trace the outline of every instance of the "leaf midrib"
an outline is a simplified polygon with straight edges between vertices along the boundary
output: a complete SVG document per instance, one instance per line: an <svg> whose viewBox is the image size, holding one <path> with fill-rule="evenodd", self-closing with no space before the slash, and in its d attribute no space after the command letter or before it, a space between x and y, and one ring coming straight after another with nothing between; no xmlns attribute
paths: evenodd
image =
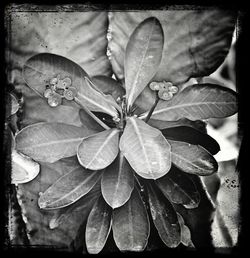
<svg viewBox="0 0 250 258"><path fill-rule="evenodd" d="M136 121L135 121L132 119L130 119L131 122L135 130L135 132L138 138L139 138L139 142L142 148L143 153L146 159L146 162L148 169L149 174L151 174L151 177L154 178L153 173L151 170L151 168L149 164L148 156L144 145L143 146L143 142L142 138L140 134L139 128L137 126Z"/></svg>
<svg viewBox="0 0 250 258"><path fill-rule="evenodd" d="M18 148L18 150L24 150L43 147L49 146L53 144L62 144L71 142L75 142L80 141L84 138L86 137L79 137L81 138L76 138L64 139L51 141L37 144L24 147L25 148Z"/></svg>
<svg viewBox="0 0 250 258"><path fill-rule="evenodd" d="M133 98L134 92L137 87L136 88L138 78L143 65L142 65L144 61L144 60L149 48L149 43L150 43L153 32L153 27L154 29L155 24L153 24L151 30L148 40L147 45L143 54L142 60L141 60L138 71L134 80L134 84L133 82L130 93L128 97L128 106L132 104L132 101L131 99ZM129 103L130 101L131 103ZM146 88L146 85L145 86Z"/></svg>
<svg viewBox="0 0 250 258"><path fill-rule="evenodd" d="M112 138L119 132L116 130L112 130L114 131L111 131L109 135L100 147L96 153L93 157L88 163L86 166L87 169L90 165L91 166L92 163L95 162L96 158L100 153L107 144L108 146L109 141L113 139Z"/></svg>

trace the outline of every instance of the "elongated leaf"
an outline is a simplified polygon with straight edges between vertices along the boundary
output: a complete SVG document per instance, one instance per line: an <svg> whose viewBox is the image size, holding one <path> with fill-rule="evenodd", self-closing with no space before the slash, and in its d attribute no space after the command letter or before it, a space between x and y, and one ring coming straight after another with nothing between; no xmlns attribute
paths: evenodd
<svg viewBox="0 0 250 258"><path fill-rule="evenodd" d="M106 202L113 208L117 208L121 206L127 202L130 197L134 187L134 181L133 170L121 152L120 152L117 157L115 161L108 167L105 170L102 177L101 186L102 194Z"/></svg>
<svg viewBox="0 0 250 258"><path fill-rule="evenodd" d="M28 126L21 130L16 136L16 149L21 152L25 154L38 161L48 162L52 163L62 158L68 157L76 155L77 151L77 147L84 137L86 137L90 134L84 130L80 127L75 126L62 123L48 123L42 122L32 125Z"/></svg>
<svg viewBox="0 0 250 258"><path fill-rule="evenodd" d="M53 216L49 222L49 228L54 230L54 229L62 227L65 224L72 220L78 222L77 219L80 213L82 221L87 220L87 218L95 202L99 197L101 193L100 192L100 184L98 181L91 190L77 201L70 205L63 208L60 208L57 213Z"/></svg>
<svg viewBox="0 0 250 258"><path fill-rule="evenodd" d="M163 177L159 179L155 180L157 185L165 196L173 203L180 204L184 205L187 208L194 208L198 207L200 200L200 196L193 181L186 175L174 167L172 167L169 173Z"/></svg>
<svg viewBox="0 0 250 258"><path fill-rule="evenodd" d="M103 248L107 240L109 233L111 229L111 224L112 208L107 205L102 196L101 195L94 205L89 215L87 222L86 230L85 235L87 249L90 254L96 254L100 252Z"/></svg>
<svg viewBox="0 0 250 258"><path fill-rule="evenodd" d="M163 199L162 197L152 184L155 182L152 182L147 185L149 199L150 209L153 221L156 228L162 241L169 247L172 248L176 247L179 245L181 236L180 227L178 220L177 215L173 207L170 202L166 199Z"/></svg>
<svg viewBox="0 0 250 258"><path fill-rule="evenodd" d="M40 170L40 165L36 162L35 162L31 159L30 158L18 153L14 150L12 150L11 159L11 183L14 184L19 184L26 183L32 180L39 174Z"/></svg>
<svg viewBox="0 0 250 258"><path fill-rule="evenodd" d="M131 36L127 44L125 58L125 85L126 89L127 101L128 108L132 105L135 100L155 74L161 61L164 39L163 31L160 23L157 19L152 17L147 19L140 24L135 30Z"/></svg>
<svg viewBox="0 0 250 258"><path fill-rule="evenodd" d="M101 75L99 75L91 78L91 79L95 84L104 94L111 94L116 101L118 98L123 98L121 97L125 95L125 90L119 82L110 77Z"/></svg>
<svg viewBox="0 0 250 258"><path fill-rule="evenodd" d="M161 177L166 174L169 170L171 166L170 146L168 142L158 129L156 129L148 125L143 121L137 118L133 117L129 117L123 134L120 140L120 149L126 158L133 169L141 176L148 179L156 179Z"/></svg>
<svg viewBox="0 0 250 258"><path fill-rule="evenodd" d="M212 84L198 84L189 86L184 89L179 93L170 101L160 101L152 114L152 118L155 119L171 121L177 120L184 117L193 120L197 120L211 118L223 118L232 115L237 112L237 97L235 92L227 88L220 86ZM142 118L146 117L145 113Z"/></svg>
<svg viewBox="0 0 250 258"><path fill-rule="evenodd" d="M111 95L106 95L100 91L98 89L94 84L89 78L85 76L82 80L85 81L84 86L82 86L79 90L77 95L75 98L76 101L83 106L86 106L89 110L93 111L102 112L106 113L114 117L117 117L117 112L115 108L117 104Z"/></svg>
<svg viewBox="0 0 250 258"><path fill-rule="evenodd" d="M218 165L216 161L210 153L208 152L202 147L198 145L194 145L182 142L180 142L169 140L169 142L171 146L171 158L173 163L180 169L187 173L203 176L210 175L216 172L218 168Z"/></svg>
<svg viewBox="0 0 250 258"><path fill-rule="evenodd" d="M186 118L183 118L176 121L166 121L151 119L148 122L148 124L152 126L161 130L174 127L182 126L186 126L191 127L202 132L202 133L206 133L207 132L206 128L206 124L204 121L198 120L193 121Z"/></svg>
<svg viewBox="0 0 250 258"><path fill-rule="evenodd" d="M193 243L191 239L191 233L189 229L185 224L185 222L181 215L177 212L177 215L178 219L181 229L181 243L186 246L193 247L194 247Z"/></svg>
<svg viewBox="0 0 250 258"><path fill-rule="evenodd" d="M136 188L135 188L132 193L131 197L127 203L113 211L113 217L112 226L114 239L117 246L121 251L143 251L147 245L150 229L149 221L146 209L138 192Z"/></svg>
<svg viewBox="0 0 250 258"><path fill-rule="evenodd" d="M78 159L81 165L86 168L94 170L101 169L105 168L113 162L117 155L119 150L118 144L119 136L119 131L116 129L109 129L84 139L82 141L78 147L77 154Z"/></svg>
<svg viewBox="0 0 250 258"><path fill-rule="evenodd" d="M61 208L69 205L75 202L85 195L90 191L100 178L102 174L101 171L90 171L86 170L80 166L74 169L65 175L61 177L54 183L43 193L40 196L38 202L39 207L43 209L52 209Z"/></svg>
<svg viewBox="0 0 250 258"><path fill-rule="evenodd" d="M236 12L219 8L214 8L204 9L196 8L181 10L171 7L166 10L147 10L119 12L114 12L109 17L110 26L112 29L110 33L111 39L108 44L111 54L111 62L114 72L119 79L124 79L124 65L125 47L131 34L138 24L149 17L156 17L160 22L163 28L165 40L161 63L154 79L158 81L164 80L173 82L175 84L180 84L192 77L198 77L208 75L215 71L224 60L230 47L236 19Z"/></svg>
<svg viewBox="0 0 250 258"><path fill-rule="evenodd" d="M213 155L220 151L220 147L218 143L210 136L199 131L191 127L185 126L177 126L179 127L174 127L162 130L163 135L168 139L178 141L183 141L192 144L201 146L207 150Z"/></svg>

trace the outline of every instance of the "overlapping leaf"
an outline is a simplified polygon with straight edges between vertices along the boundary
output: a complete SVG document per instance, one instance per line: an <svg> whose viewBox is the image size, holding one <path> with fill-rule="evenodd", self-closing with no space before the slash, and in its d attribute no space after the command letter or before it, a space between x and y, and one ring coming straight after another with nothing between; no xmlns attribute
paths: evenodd
<svg viewBox="0 0 250 258"><path fill-rule="evenodd" d="M161 61L163 47L164 41L164 37L161 25L157 19L152 17L145 20L138 26L132 34L128 42L126 47L125 62L125 82L127 101L128 108L132 105L135 100L155 74Z"/></svg>
<svg viewBox="0 0 250 258"><path fill-rule="evenodd" d="M80 164L86 168L94 170L101 169L106 167L111 164L118 154L119 149L118 145L119 135L119 131L116 129L109 129L86 138L82 140L78 147L77 152L77 156Z"/></svg>
<svg viewBox="0 0 250 258"><path fill-rule="evenodd" d="M62 227L70 221L74 220L78 222L77 217L81 214L80 216L82 220L87 219L87 217L93 206L96 200L99 198L100 194L100 184L98 181L91 190L77 201L66 207L58 209L49 222L49 228L54 230L54 229Z"/></svg>
<svg viewBox="0 0 250 258"><path fill-rule="evenodd" d="M90 132L86 132L83 128L70 125L62 123L48 123L43 122L28 126L22 129L16 136L16 149L21 152L25 154L38 161L48 162L52 163L62 158L68 157L76 155L77 149L78 144L82 141L83 138L88 136Z"/></svg>
<svg viewBox="0 0 250 258"><path fill-rule="evenodd" d="M105 96L99 92L92 88L88 81L88 76L86 72L78 65L72 61L64 57L58 55L46 53L42 53L34 56L27 60L23 68L23 75L25 80L29 87L30 87L42 97L45 90L51 79L56 77L59 75L61 80L67 77L70 78L72 83L71 86L77 89L78 94L75 100L79 103L94 111L101 111L109 113L114 116L116 116L116 110L105 100ZM71 104L70 102L64 101L63 104Z"/></svg>
<svg viewBox="0 0 250 258"><path fill-rule="evenodd" d="M217 171L218 167L218 165L216 161L213 156L202 147L198 145L193 145L188 143L169 140L169 142L171 146L171 157L173 164L177 166L180 169L187 173L193 174L201 176L211 175L213 173Z"/></svg>
<svg viewBox="0 0 250 258"><path fill-rule="evenodd" d="M170 145L160 131L148 125L143 121L137 118L133 117L129 117L123 134L120 140L120 149L123 154L126 158L133 169L141 176L148 179L156 179L161 177L166 174L169 170L171 166Z"/></svg>
<svg viewBox="0 0 250 258"><path fill-rule="evenodd" d="M85 87L81 86L76 97L75 98L76 102L87 108L92 111L103 112L108 114L112 116L112 117L116 117L117 116L117 112L115 108L116 106L117 108L117 104L111 95L106 95L100 91L98 89L94 84L89 78L85 76L82 80L85 81L84 86Z"/></svg>
<svg viewBox="0 0 250 258"><path fill-rule="evenodd" d="M117 246L121 251L143 251L147 245L150 229L149 221L146 209L136 188L135 188L128 202L127 202L122 206L118 208L113 210L113 217L112 226L114 239Z"/></svg>
<svg viewBox="0 0 250 258"><path fill-rule="evenodd" d="M177 212L177 215L178 219L181 229L181 243L186 246L193 247L194 247L193 243L191 239L191 233L189 229L185 224L185 222L181 215Z"/></svg>
<svg viewBox="0 0 250 258"><path fill-rule="evenodd" d="M221 118L233 115L237 110L237 97L235 92L227 88L220 86L212 84L199 84L193 85L187 87L177 94L172 100L168 101L160 101L152 114L152 118L160 120L173 121L180 119L184 117L193 120L198 120L210 118ZM142 118L146 117L146 114L142 114Z"/></svg>
<svg viewBox="0 0 250 258"><path fill-rule="evenodd" d="M128 201L130 197L134 187L134 179L133 170L121 152L120 152L115 160L110 166L106 168L102 176L101 186L102 194L106 202L113 208L117 208L121 206Z"/></svg>
<svg viewBox="0 0 250 258"><path fill-rule="evenodd" d="M201 146L207 150L213 155L215 155L219 150L220 152L220 147L218 143L210 136L199 131L191 127L187 126L179 126L175 127L169 128L162 130L163 135L168 139L178 141L183 141L192 144Z"/></svg>
<svg viewBox="0 0 250 258"><path fill-rule="evenodd" d="M191 127L202 132L202 133L206 133L207 132L206 127L206 123L203 121L199 120L193 121L186 118L182 118L176 121L166 121L151 119L148 122L148 124L152 126L161 130L174 127L185 126Z"/></svg>
<svg viewBox="0 0 250 258"><path fill-rule="evenodd" d="M119 82L110 77L105 76L101 75L99 75L91 78L91 79L95 84L99 90L101 90L104 94L108 94L112 95L115 100L119 99L117 98L123 98L121 97L125 95L125 90Z"/></svg>
<svg viewBox="0 0 250 258"><path fill-rule="evenodd" d="M173 203L180 204L184 205L187 208L194 208L198 207L200 200L200 196L193 181L186 175L173 166L168 174L161 178L156 180L157 185L165 196Z"/></svg>
<svg viewBox="0 0 250 258"><path fill-rule="evenodd" d="M107 204L104 200L102 196L101 195L94 205L89 215L87 222L85 236L87 249L90 254L96 254L100 252L103 248L107 240L109 233L111 229L111 223L112 209Z"/></svg>
<svg viewBox="0 0 250 258"><path fill-rule="evenodd" d="M11 154L11 183L14 184L19 184L26 183L32 180L39 174L40 170L40 166L39 164L28 157L21 154L20 154L14 150L13 150Z"/></svg>
<svg viewBox="0 0 250 258"><path fill-rule="evenodd" d="M109 17L111 30L111 39L108 44L111 54L111 63L116 76L120 79L124 79L124 67L125 47L133 31L140 22L149 17L156 17L162 25L165 39L163 53L161 63L154 80L159 81L165 80L178 84L185 82L188 78L204 76L208 75L217 69L224 59L227 54L231 44L232 36L235 26L236 16L236 12L228 10L224 10L219 8L209 8L211 9L174 10L174 9L151 11L140 11L112 12Z"/></svg>
<svg viewBox="0 0 250 258"><path fill-rule="evenodd" d="M39 207L43 209L55 209L64 207L69 205L75 202L88 193L94 186L100 178L103 172L99 171L90 171L86 170L80 166L79 166L58 179L58 180L49 187L45 192L40 195L38 202Z"/></svg>
<svg viewBox="0 0 250 258"><path fill-rule="evenodd" d="M160 237L165 244L169 247L173 248L178 246L180 242L181 238L180 226L178 220L177 215L173 207L170 202L166 199L163 199L159 194L158 190L153 186L153 182L147 184L148 193L150 208L151 213L154 224L158 232Z"/></svg>

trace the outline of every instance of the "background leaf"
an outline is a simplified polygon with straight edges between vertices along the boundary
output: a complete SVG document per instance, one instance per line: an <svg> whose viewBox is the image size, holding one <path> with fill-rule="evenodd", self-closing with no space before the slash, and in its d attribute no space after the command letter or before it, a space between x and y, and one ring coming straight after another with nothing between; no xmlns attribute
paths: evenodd
<svg viewBox="0 0 250 258"><path fill-rule="evenodd" d="M153 185L151 185L155 183L152 181L147 184L148 193L150 208L151 213L154 224L162 240L168 247L173 248L178 246L179 245L181 236L180 227L178 220L177 215L173 207L170 202L166 199L163 199L158 189L158 192Z"/></svg>
<svg viewBox="0 0 250 258"><path fill-rule="evenodd" d="M169 140L169 142L171 146L171 158L174 165L175 165L182 170L187 173L203 176L210 175L216 172L218 168L218 165L216 161L210 153L208 152L202 147L198 145L194 145L182 142L180 142Z"/></svg>
<svg viewBox="0 0 250 258"><path fill-rule="evenodd" d="M111 229L111 224L112 208L107 205L102 196L101 195L94 205L88 217L85 236L87 249L90 254L96 254L100 252L103 248L107 240L109 233Z"/></svg>
<svg viewBox="0 0 250 258"><path fill-rule="evenodd" d="M127 101L128 108L132 105L134 101L146 86L155 74L161 61L164 39L162 28L160 22L155 18L151 17L143 21L133 32L127 44L126 49L124 66L125 72L125 82Z"/></svg>
<svg viewBox="0 0 250 258"><path fill-rule="evenodd" d="M181 229L181 243L186 246L193 247L194 247L194 246L191 239L191 234L189 229L185 224L185 222L181 215L178 212L177 215L178 219Z"/></svg>
<svg viewBox="0 0 250 258"><path fill-rule="evenodd" d="M74 239L81 221L85 220L89 210L86 206L78 212L71 212L71 216L68 217L66 223L62 223L57 227L52 230L49 226L51 219L55 218L56 214L60 215L63 209L68 209L70 206L61 209L45 210L40 209L37 204L40 192L44 192L54 182L62 176L66 174L70 171L79 166L76 157L72 157L70 158L62 159L54 163L46 163L40 162L41 170L36 179L24 184L17 185L17 193L18 201L21 207L22 215L26 225L26 229L29 239L30 245L44 245L55 246L63 250L68 250L69 243ZM72 204L78 206L78 200L76 203ZM97 191L101 191L99 187ZM91 199L94 199L93 195Z"/></svg>
<svg viewBox="0 0 250 258"><path fill-rule="evenodd" d="M17 134L15 138L16 142L16 149L21 152L25 154L38 161L48 162L52 163L62 158L68 157L76 155L77 149L77 145L81 142L82 138L86 137L92 133L91 131L87 131L80 127L75 126L62 123L46 123L42 122L32 125L28 126L24 128Z"/></svg>
<svg viewBox="0 0 250 258"><path fill-rule="evenodd" d="M113 209L121 206L128 201L134 188L134 179L133 170L121 152L120 152L114 162L110 166L106 168L102 176L101 185L102 194L105 200Z"/></svg>
<svg viewBox="0 0 250 258"><path fill-rule="evenodd" d="M150 179L156 179L161 177L167 173L171 167L170 146L159 130L152 127L148 125L143 121L137 118L133 117L129 117L123 134L120 140L120 149L123 154L126 158L131 166L135 171L136 173L145 178Z"/></svg>
<svg viewBox="0 0 250 258"><path fill-rule="evenodd" d="M227 88L221 86L210 84L197 84L186 87L169 101L160 101L156 107L151 117L155 119L171 121L177 120L184 117L193 120L198 120L210 118L221 118L225 117L230 116L237 112L237 98L235 92ZM144 114L140 117L145 118L147 114Z"/></svg>
<svg viewBox="0 0 250 258"><path fill-rule="evenodd" d="M166 197L167 198L173 203L181 204L185 206L183 207L190 208L197 208L199 204L200 200L200 196L192 179L174 167L172 167L169 173L163 177L161 178L156 180L156 183L159 188Z"/></svg>
<svg viewBox="0 0 250 258"><path fill-rule="evenodd" d="M82 140L78 147L77 154L78 159L81 165L86 168L94 170L98 169L102 169L106 167L111 164L118 154L119 149L118 145L119 137L119 131L116 129L109 129L86 138Z"/></svg>
<svg viewBox="0 0 250 258"><path fill-rule="evenodd" d="M79 166L75 168L71 171L61 177L48 188L45 192L40 195L38 202L39 207L43 209L52 209L61 208L69 205L73 203L89 192L94 186L100 178L102 174L101 171L90 171L86 170L79 165Z"/></svg>
<svg viewBox="0 0 250 258"><path fill-rule="evenodd" d="M159 81L165 80L170 81L175 84L179 84L184 82L191 77L199 77L208 75L215 71L224 60L230 47L235 24L236 12L217 8L185 10L174 10L174 7L167 10L147 11L141 11L112 12L109 17L111 32L110 38L108 46L111 53L111 63L116 76L120 79L124 79L124 71L123 62L125 54L125 47L133 31L140 22L149 17L156 17L160 22L163 28L165 43L161 63L154 80ZM218 26L218 19L220 23Z"/></svg>
<svg viewBox="0 0 250 258"><path fill-rule="evenodd" d="M143 251L146 247L149 235L150 229L149 221L146 209L138 192L136 188L135 188L132 193L131 197L128 202L127 202L122 206L118 208L113 210L113 219L112 226L114 239L116 244L120 251Z"/></svg>
<svg viewBox="0 0 250 258"><path fill-rule="evenodd" d="M180 126L176 127L169 128L162 130L162 134L168 139L176 141L183 141L192 144L201 146L211 153L213 155L214 155L220 151L220 147L218 143L210 136L201 132L200 131L188 126Z"/></svg>

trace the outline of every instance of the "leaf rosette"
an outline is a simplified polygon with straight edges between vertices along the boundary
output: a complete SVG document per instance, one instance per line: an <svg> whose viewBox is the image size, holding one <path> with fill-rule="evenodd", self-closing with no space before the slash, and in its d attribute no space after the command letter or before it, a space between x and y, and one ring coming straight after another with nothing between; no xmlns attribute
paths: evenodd
<svg viewBox="0 0 250 258"><path fill-rule="evenodd" d="M80 66L61 56L46 53L35 55L26 62L23 71L24 78L28 85L44 99L49 98L48 89L54 94L60 95L61 102L55 108L78 108L79 121L75 124L60 121L36 123L23 128L15 137L16 150L39 162L53 163L73 156L77 157L78 165L61 176L46 189L38 198L39 207L44 210L64 209L75 204L100 184L100 195L92 205L87 221L85 235L87 249L89 253L99 253L103 248L112 229L115 243L121 251L142 251L146 248L150 232L150 217L161 239L167 247L173 248L182 243L191 245L190 231L180 213L176 213L174 204L182 205L186 209L193 209L199 206L200 196L192 176L207 176L217 172L218 166L213 156L220 150L218 143L206 133L202 120L210 118L221 118L233 115L237 110L237 97L235 92L216 84L195 84L184 88L174 85L175 81L154 81L155 76L159 76L159 69L166 60L164 54L168 45L164 29L160 21L154 17L149 17L139 24L130 36L126 46L124 61L124 72L125 86L115 79L104 76L90 77ZM185 62L188 70L194 58L189 56L191 60ZM55 219L51 222L52 228L59 226ZM185 71L183 66L180 71ZM173 47L172 43L168 46Z"/></svg>

